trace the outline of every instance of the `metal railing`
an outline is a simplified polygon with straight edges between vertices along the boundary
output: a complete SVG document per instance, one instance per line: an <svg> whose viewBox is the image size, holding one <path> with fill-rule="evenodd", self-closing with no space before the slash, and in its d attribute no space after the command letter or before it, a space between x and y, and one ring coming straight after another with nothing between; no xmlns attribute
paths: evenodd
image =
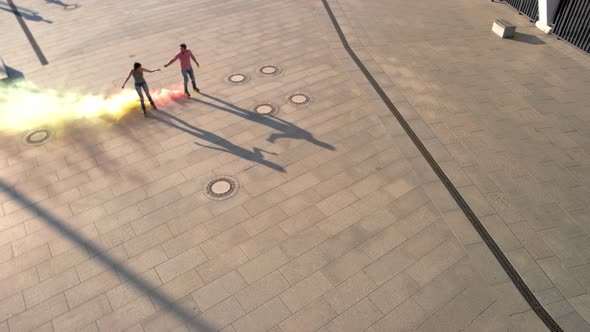
<svg viewBox="0 0 590 332"><path fill-rule="evenodd" d="M531 20L536 21L538 18L538 0L503 0L507 3L516 9L519 13L524 15L530 18Z"/></svg>
<svg viewBox="0 0 590 332"><path fill-rule="evenodd" d="M577 47L585 51L590 53L590 0L561 0L554 22L554 27L552 33L556 35L560 38L567 41Z"/></svg>

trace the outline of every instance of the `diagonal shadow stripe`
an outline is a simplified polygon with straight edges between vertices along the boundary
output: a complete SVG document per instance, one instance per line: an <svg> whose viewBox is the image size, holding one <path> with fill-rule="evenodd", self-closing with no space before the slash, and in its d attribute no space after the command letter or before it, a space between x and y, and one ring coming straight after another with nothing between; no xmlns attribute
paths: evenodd
<svg viewBox="0 0 590 332"><path fill-rule="evenodd" d="M358 57L349 44L327 0L322 0L324 6L345 49L385 104L398 121L412 141L437 175L456 202L488 247L521 294L537 315L551 331L562 332L563 330L545 309L538 300L500 248L462 196L424 145L411 127L363 63Z"/></svg>
<svg viewBox="0 0 590 332"><path fill-rule="evenodd" d="M37 215L50 226L80 247L86 250L99 260L99 262L123 276L131 285L139 291L155 300L162 305L162 310L166 310L171 312L179 319L187 324L191 329L204 332L212 332L217 330L199 319L191 312L180 306L173 300L166 295L159 292L147 283L141 279L132 271L105 253L101 248L87 240L80 234L43 208L37 205L27 197L11 188L7 183L0 179L0 191L2 191L31 211Z"/></svg>
<svg viewBox="0 0 590 332"><path fill-rule="evenodd" d="M8 3L17 19L17 20L21 27L38 58L42 65L47 65L48 63L46 58L27 25L18 9L12 0L7 0Z"/></svg>

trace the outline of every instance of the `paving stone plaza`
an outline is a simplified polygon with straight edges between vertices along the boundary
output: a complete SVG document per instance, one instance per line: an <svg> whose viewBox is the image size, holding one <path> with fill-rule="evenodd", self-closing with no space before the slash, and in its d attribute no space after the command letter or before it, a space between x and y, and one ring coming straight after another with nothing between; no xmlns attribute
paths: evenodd
<svg viewBox="0 0 590 332"><path fill-rule="evenodd" d="M113 96L133 88L133 81L123 91L120 86L135 62L159 71L145 76L151 90L183 89L178 63L163 67L185 42L201 64L194 70L201 93L191 91L191 98L176 96L143 115L137 106L116 120L97 116L0 134L0 332L41 331L222 331L227 332L372 331L549 331L539 309L563 331L590 331L590 56L552 35L547 35L505 3L476 0L326 0L63 0L0 0L0 54L11 75L75 102L78 95ZM440 167L499 248L496 253L481 236L433 167ZM416 135L413 139L344 46L342 36ZM495 19L504 19L518 25L514 39L501 39L490 30ZM523 282L516 284L496 257L503 255ZM522 294L525 288L539 304L536 311ZM428 160L413 140L419 140L434 159Z"/></svg>

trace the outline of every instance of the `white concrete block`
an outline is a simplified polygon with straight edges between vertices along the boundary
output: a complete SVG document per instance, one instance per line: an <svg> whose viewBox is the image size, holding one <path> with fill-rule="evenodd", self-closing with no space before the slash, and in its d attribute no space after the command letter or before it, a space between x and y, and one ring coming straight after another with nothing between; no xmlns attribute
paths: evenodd
<svg viewBox="0 0 590 332"><path fill-rule="evenodd" d="M516 25L513 24L506 20L502 19L498 19L493 23L492 30L492 31L498 35L503 38L511 38L513 37L516 30Z"/></svg>

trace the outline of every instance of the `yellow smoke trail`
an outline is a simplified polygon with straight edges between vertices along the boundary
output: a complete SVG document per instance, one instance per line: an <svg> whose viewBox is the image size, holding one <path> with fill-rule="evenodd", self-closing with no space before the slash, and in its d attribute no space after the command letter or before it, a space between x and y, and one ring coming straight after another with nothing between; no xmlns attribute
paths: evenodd
<svg viewBox="0 0 590 332"><path fill-rule="evenodd" d="M69 92L60 92L55 90L37 88L32 82L21 80L8 84L0 85L0 132L5 133L14 133L41 127L59 125L75 120L85 118L91 118L106 117L117 120L130 111L139 107L138 95L132 87L112 96L88 95ZM152 97L158 106L163 105L184 95L180 89L151 90Z"/></svg>

